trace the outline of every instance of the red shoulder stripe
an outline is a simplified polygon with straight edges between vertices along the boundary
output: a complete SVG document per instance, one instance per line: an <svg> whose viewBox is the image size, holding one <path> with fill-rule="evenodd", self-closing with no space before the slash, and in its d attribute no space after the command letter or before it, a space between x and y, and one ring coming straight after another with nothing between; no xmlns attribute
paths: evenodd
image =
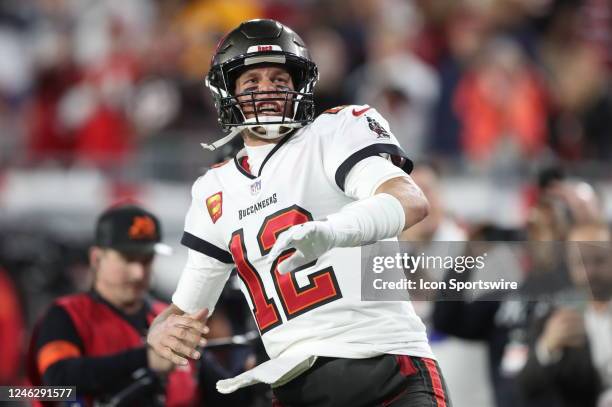
<svg viewBox="0 0 612 407"><path fill-rule="evenodd" d="M325 114L336 114L348 106L349 105L343 105L335 107L326 110L322 113Z"/></svg>

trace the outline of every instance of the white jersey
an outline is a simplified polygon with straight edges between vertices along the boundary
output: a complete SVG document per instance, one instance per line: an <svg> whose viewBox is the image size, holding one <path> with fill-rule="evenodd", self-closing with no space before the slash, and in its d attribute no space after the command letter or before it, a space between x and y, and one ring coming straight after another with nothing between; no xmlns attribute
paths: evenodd
<svg viewBox="0 0 612 407"><path fill-rule="evenodd" d="M389 353L433 358L426 336L425 328L409 302L361 302L359 248L333 249L305 268L280 276L275 267L287 254L272 259L268 254L280 233L294 225L312 220L322 220L352 201L344 192L344 182L349 171L360 160L375 155L386 155L408 172L413 166L388 128L387 122L373 109L366 106L348 106L330 110L276 145L266 157L257 174L250 174L243 150L233 159L210 170L196 181L192 190L193 201L186 218L185 232L182 244L207 256L206 275L201 277L202 288L180 282L172 301L182 309L191 313L204 306L213 307L230 272L235 267L242 282L242 290L249 304L271 361L238 378L219 390L226 392L257 381L277 382L298 364L313 356L363 358ZM202 291L209 298L201 299Z"/></svg>

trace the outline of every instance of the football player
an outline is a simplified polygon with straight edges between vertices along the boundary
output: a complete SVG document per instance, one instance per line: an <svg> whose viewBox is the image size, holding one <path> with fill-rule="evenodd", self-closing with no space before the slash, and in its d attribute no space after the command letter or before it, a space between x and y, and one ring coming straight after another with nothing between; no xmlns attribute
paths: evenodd
<svg viewBox="0 0 612 407"><path fill-rule="evenodd" d="M199 358L207 311L212 311L231 270L235 267L270 360L236 377L218 382L217 389L224 394L259 381L270 384L279 405L321 406L450 406L444 383L429 346L425 329L409 302L361 301L359 260L347 249L384 239L393 238L428 215L428 202L409 176L412 165L383 118L368 105L337 107L314 118L313 90L318 77L318 70L301 38L289 28L273 20L247 20L220 41L205 82L213 96L221 125L228 135L205 148L213 150L240 134L245 146L233 159L211 169L194 184L182 242L189 249L187 262L173 297L173 305L156 320L147 341L159 354L181 365L189 358Z"/></svg>

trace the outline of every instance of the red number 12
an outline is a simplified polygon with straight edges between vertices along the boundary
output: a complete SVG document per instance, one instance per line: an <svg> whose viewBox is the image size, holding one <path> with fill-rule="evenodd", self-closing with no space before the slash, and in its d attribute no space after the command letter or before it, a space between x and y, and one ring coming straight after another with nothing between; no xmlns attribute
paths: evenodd
<svg viewBox="0 0 612 407"><path fill-rule="evenodd" d="M270 270L276 291L287 319L291 319L297 316L342 297L334 271L331 266L315 272L308 275L309 284L300 288L293 272L284 275L278 274L277 265L293 253L295 249L290 249L280 254L273 262ZM243 230L241 229L232 234L229 247L235 262L238 274L247 287L251 300L256 321L262 334L283 323L273 299L267 296L260 276L247 257ZM279 234L291 227L312 220L312 215L307 211L296 204L266 217L257 235L257 240L262 256L267 255L272 248ZM302 269L313 266L317 260L300 268Z"/></svg>

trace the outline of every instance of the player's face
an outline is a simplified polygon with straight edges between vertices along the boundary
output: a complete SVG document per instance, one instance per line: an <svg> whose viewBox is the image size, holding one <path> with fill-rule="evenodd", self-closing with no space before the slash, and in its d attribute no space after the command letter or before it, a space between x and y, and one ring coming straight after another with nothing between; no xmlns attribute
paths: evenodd
<svg viewBox="0 0 612 407"><path fill-rule="evenodd" d="M106 300L126 312L137 311L142 304L143 299L149 288L152 263L154 258L154 254L132 255L123 254L118 251L111 249L94 248L90 254L95 273L95 288Z"/></svg>
<svg viewBox="0 0 612 407"><path fill-rule="evenodd" d="M276 65L271 65L249 69L242 73L237 79L235 83L235 95L253 92L267 92L254 95L248 95L238 96L237 99L241 104L241 108L246 118L251 118L255 116L255 108L259 116L265 115L270 116L291 116L292 104L290 98L286 98L286 94L282 91L294 91L294 85L291 76L284 67ZM254 98L255 103L252 103Z"/></svg>

